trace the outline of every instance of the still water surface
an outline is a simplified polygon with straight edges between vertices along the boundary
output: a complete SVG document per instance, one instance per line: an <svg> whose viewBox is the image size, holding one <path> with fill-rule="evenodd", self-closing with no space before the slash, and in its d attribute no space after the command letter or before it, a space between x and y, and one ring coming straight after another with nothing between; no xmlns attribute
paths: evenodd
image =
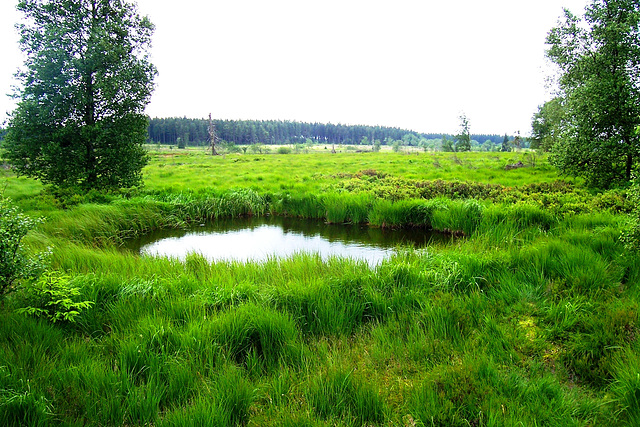
<svg viewBox="0 0 640 427"><path fill-rule="evenodd" d="M297 253L317 253L325 260L331 257L347 257L365 261L373 267L394 252L395 247L404 246L423 248L429 244L444 243L451 241L449 236L421 229L388 230L357 225L332 225L319 221L277 217L258 217L227 220L220 220L188 230L162 230L142 237L132 242L129 248L143 255L172 257L184 260L187 254L197 252L212 261L263 261L276 257L287 257Z"/></svg>

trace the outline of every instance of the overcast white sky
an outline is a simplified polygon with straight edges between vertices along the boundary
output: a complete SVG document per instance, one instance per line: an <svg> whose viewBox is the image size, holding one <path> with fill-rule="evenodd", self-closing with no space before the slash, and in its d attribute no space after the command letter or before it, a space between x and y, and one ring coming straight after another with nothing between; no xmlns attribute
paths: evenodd
<svg viewBox="0 0 640 427"><path fill-rule="evenodd" d="M469 118L472 133L529 133L531 118L539 105L551 97L544 78L550 75L544 56L546 34L557 22L564 6L580 16L589 0L446 0L325 0L321 1L299 0L138 0L140 14L149 16L156 27L151 58L159 71L156 90L146 112L152 117L183 116L201 118L211 113L215 119L272 119L393 126L424 132L457 132L461 112ZM5 96L15 82L13 75L23 61L17 42L18 36L13 26L21 17L15 10L16 0L0 0L0 124L6 119L5 112L14 109L11 99Z"/></svg>

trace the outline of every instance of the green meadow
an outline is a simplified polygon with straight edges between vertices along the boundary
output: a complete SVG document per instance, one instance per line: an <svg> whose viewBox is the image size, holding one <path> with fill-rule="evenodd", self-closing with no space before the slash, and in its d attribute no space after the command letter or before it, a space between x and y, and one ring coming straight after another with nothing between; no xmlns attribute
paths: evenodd
<svg viewBox="0 0 640 427"><path fill-rule="evenodd" d="M7 297L0 308L0 425L197 426L571 426L640 424L640 264L619 240L633 206L624 189L599 192L585 188L582 181L560 176L544 157L527 152L513 153L330 153L321 148L307 154L239 154L211 157L201 149L149 149L150 163L143 171L145 187L113 193L57 191L2 170L4 193L29 216L44 219L24 240L31 253L48 251L48 273L38 283L27 283ZM331 224L360 223L376 227L425 227L460 236L454 243L419 250L399 247L391 258L374 268L364 262L306 254L259 263L211 262L194 253L184 260L136 256L119 248L128 239L162 228L182 228L211 219L246 216L279 215L322 220ZM527 167L506 171L505 166L520 161Z"/></svg>

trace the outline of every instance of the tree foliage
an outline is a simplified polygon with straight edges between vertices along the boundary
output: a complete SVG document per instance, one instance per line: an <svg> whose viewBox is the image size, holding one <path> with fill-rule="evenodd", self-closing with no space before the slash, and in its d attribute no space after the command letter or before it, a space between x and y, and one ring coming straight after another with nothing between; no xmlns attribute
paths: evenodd
<svg viewBox="0 0 640 427"><path fill-rule="evenodd" d="M25 20L18 27L21 35L20 46L26 57L24 70L17 74L22 86L16 94L20 101L9 122L9 130L4 142L8 158L18 173L58 186L78 186L86 188L127 187L139 183L146 158L142 144L146 141L148 120L143 111L151 96L156 69L148 60L147 52L154 27L147 18L138 16L135 5L122 0L21 0L16 8L24 14Z"/></svg>
<svg viewBox="0 0 640 427"><path fill-rule="evenodd" d="M446 135L443 135L441 141L441 147L442 151L447 152L453 152L455 151L454 142L451 138L450 140Z"/></svg>
<svg viewBox="0 0 640 427"><path fill-rule="evenodd" d="M471 138L469 121L465 114L463 114L459 117L460 121L460 132L455 137L455 147L456 151L471 151Z"/></svg>
<svg viewBox="0 0 640 427"><path fill-rule="evenodd" d="M562 127L561 128L564 113L564 109L562 103L562 98L557 97L538 107L538 111L534 114L532 122L532 137L531 148L538 149L545 151L550 151L556 144L560 142Z"/></svg>
<svg viewBox="0 0 640 427"><path fill-rule="evenodd" d="M505 152L510 152L512 149L512 145L508 136L508 135L505 134L503 138L500 151Z"/></svg>
<svg viewBox="0 0 640 427"><path fill-rule="evenodd" d="M560 69L559 83L565 112L562 117L562 137L552 148L552 162L564 172L572 175L585 177L590 184L605 187L630 180L640 154L639 138L634 131L640 120L640 2L636 0L592 0L582 19L565 10L565 20L549 33L546 41L550 46L546 54Z"/></svg>

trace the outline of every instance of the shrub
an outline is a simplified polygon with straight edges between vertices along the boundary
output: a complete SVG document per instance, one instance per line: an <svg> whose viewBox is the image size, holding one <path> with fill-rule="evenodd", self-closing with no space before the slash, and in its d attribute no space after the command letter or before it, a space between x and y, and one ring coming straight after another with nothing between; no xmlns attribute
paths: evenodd
<svg viewBox="0 0 640 427"><path fill-rule="evenodd" d="M94 303L90 301L74 301L75 297L80 295L79 288L72 286L70 278L57 272L46 272L36 281L25 288L27 302L28 306L18 309L18 313L31 315L38 317L44 317L54 323L58 321L74 322L76 317L85 309L90 308Z"/></svg>
<svg viewBox="0 0 640 427"><path fill-rule="evenodd" d="M34 228L40 221L30 218L19 211L18 208L12 205L9 199L4 198L0 198L0 300L8 293L15 289L15 284L23 279L36 277L41 270L44 264L44 254L32 257L27 254L22 244L22 240L30 230Z"/></svg>
<svg viewBox="0 0 640 427"><path fill-rule="evenodd" d="M622 236L622 240L624 243L627 250L635 252L640 251L640 179L635 177L634 184L630 190L630 197L635 208L631 216L629 224Z"/></svg>

